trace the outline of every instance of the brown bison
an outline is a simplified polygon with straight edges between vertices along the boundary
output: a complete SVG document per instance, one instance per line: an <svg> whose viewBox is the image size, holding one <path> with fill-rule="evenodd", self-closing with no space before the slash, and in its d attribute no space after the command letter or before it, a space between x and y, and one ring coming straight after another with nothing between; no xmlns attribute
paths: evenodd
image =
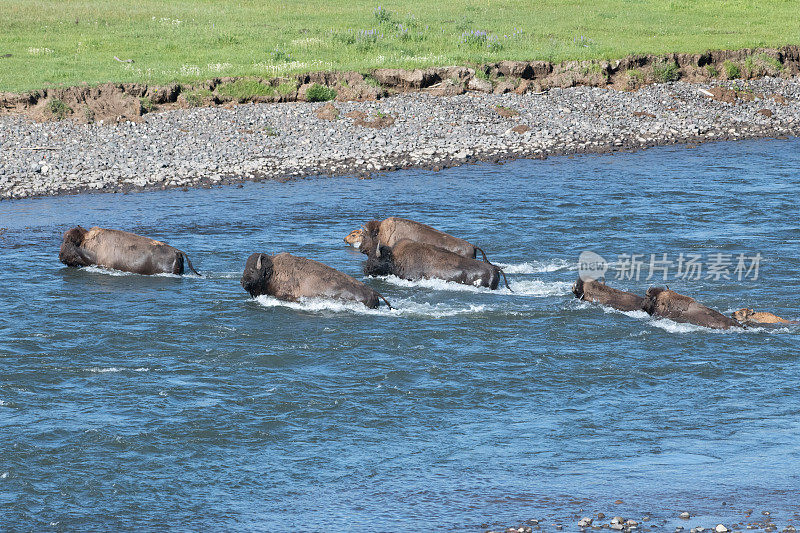
<svg viewBox="0 0 800 533"><path fill-rule="evenodd" d="M185 253L162 242L124 231L94 227L88 231L79 225L64 233L58 260L71 267L87 266L94 265L138 274L149 275L164 273L180 275L184 273L184 257L193 273L198 274Z"/></svg>
<svg viewBox="0 0 800 533"><path fill-rule="evenodd" d="M262 253L253 253L247 260L241 282L242 286L251 296L270 295L280 300L291 301L313 297L349 301L358 301L370 308L377 308L381 298L391 310L392 306L381 295L363 283L335 269L313 260L284 253L269 255Z"/></svg>
<svg viewBox="0 0 800 533"><path fill-rule="evenodd" d="M766 312L757 312L752 309L744 308L733 313L733 318L739 322L746 325L781 324L798 324L798 321L790 321L777 316L772 313Z"/></svg>
<svg viewBox="0 0 800 533"><path fill-rule="evenodd" d="M359 246L366 236L377 239L384 246L393 247L399 240L408 239L420 243L432 245L468 258L476 258L478 250L482 254L484 261L488 261L483 250L467 241L453 236L435 229L430 226L414 221L397 217L391 217L381 221L374 220L366 223L364 228L352 231L344 240L355 247Z"/></svg>
<svg viewBox="0 0 800 533"><path fill-rule="evenodd" d="M575 296L584 301L598 303L622 311L638 311L642 310L643 298L635 294L612 288L595 280L585 281L579 277L572 289Z"/></svg>
<svg viewBox="0 0 800 533"><path fill-rule="evenodd" d="M476 286L487 287L493 290L497 288L503 271L490 263L463 256L435 246L406 239L399 240L391 247L380 244L375 240L366 239L362 242L360 250L369 256L364 265L364 273L371 276L384 275L394 275L405 280L438 279Z"/></svg>
<svg viewBox="0 0 800 533"><path fill-rule="evenodd" d="M646 293L642 308L650 315L667 318L676 322L689 323L715 329L728 329L734 327L742 327L739 322L699 303L691 297L679 294L667 288L651 287Z"/></svg>

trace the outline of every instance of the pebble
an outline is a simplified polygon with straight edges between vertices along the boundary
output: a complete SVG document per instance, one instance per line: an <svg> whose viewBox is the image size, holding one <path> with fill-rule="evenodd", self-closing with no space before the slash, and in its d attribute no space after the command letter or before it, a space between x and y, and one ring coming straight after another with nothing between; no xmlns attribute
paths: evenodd
<svg viewBox="0 0 800 533"><path fill-rule="evenodd" d="M690 517L690 513L686 512L683 512L678 516L682 519L689 519Z"/></svg>
<svg viewBox="0 0 800 533"><path fill-rule="evenodd" d="M722 524L718 524L715 529L716 533L726 533L728 532L728 528Z"/></svg>
<svg viewBox="0 0 800 533"><path fill-rule="evenodd" d="M83 125L68 121L37 123L17 115L0 116L0 199L33 197L93 190L111 191L212 186L249 180L285 179L313 175L365 176L401 168L444 168L472 162L633 149L715 139L738 139L800 134L800 77L756 79L745 83L754 93L781 94L789 101L785 106L769 98L734 105L706 98L698 89L743 82L717 82L699 85L683 82L649 85L633 93L594 87L554 88L544 95L471 93L446 97L420 93L403 94L372 102L334 102L343 117L334 121L320 120L314 113L321 103L262 104L176 110L145 115L142 122ZM389 128L368 130L343 115L354 110L392 115L397 121ZM513 119L501 117L495 110L500 105L519 112ZM503 135L514 124L531 127L522 134ZM772 110L772 118L757 112L762 109ZM677 111L664 111L676 105Z"/></svg>

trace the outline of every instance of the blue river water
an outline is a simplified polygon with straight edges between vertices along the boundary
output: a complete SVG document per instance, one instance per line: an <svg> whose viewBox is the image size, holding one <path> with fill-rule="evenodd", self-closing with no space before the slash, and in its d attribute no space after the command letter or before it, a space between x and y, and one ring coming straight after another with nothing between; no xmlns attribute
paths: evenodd
<svg viewBox="0 0 800 533"><path fill-rule="evenodd" d="M639 293L662 280L661 271L648 281L651 254L673 261L698 254L704 268L700 277L668 272L667 285L725 313L748 306L797 321L800 262L800 139L657 148L641 152L466 166L440 172L402 171L367 180L328 178L127 194L94 194L0 202L0 530L413 531L452 527L470 531L537 518L574 529L575 516L597 511L640 518L642 514L672 519L685 510L709 520L741 520L743 509L770 510L776 521L796 520L800 499L800 326L721 332L577 302L570 293L580 251L592 250L618 266L606 274L609 285ZM482 246L491 260L506 266L512 290L493 291L444 283L362 278L361 256L341 239L366 220L394 215L423 221ZM394 311L319 301L286 304L267 298L251 299L238 284L245 260L254 251L294 253L320 260L372 285L398 309ZM152 277L65 267L57 259L61 233L75 224L123 229L159 239L186 251L204 276ZM643 258L639 277L622 266L633 253Z"/></svg>

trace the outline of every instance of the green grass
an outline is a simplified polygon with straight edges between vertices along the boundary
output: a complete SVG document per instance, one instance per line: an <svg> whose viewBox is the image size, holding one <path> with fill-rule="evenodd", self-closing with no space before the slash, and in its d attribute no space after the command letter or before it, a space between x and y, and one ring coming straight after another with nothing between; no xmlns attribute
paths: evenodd
<svg viewBox="0 0 800 533"><path fill-rule="evenodd" d="M700 52L709 49L728 49L800 43L800 11L795 0L625 0L441 0L433 2L398 0L377 9L379 3L360 0L308 0L301 2L269 0L176 0L169 2L150 0L0 0L0 56L9 53L12 57L0 58L0 91L18 91L63 85L107 82L184 83L224 76L274 77L315 70L352 70L364 72L377 67L413 68L435 65L476 64L506 59L551 61L619 58L634 53ZM122 60L133 59L133 63L116 62L114 55Z"/></svg>
<svg viewBox="0 0 800 533"><path fill-rule="evenodd" d="M239 102L244 102L254 96L273 96L276 92L275 88L255 80L240 79L232 82L220 85L216 89L217 94L227 99Z"/></svg>

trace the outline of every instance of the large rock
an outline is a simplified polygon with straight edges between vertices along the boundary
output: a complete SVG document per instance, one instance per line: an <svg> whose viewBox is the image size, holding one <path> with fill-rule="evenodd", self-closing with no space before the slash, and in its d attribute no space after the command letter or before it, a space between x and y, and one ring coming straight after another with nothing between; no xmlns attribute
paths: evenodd
<svg viewBox="0 0 800 533"><path fill-rule="evenodd" d="M477 78L471 78L467 83L467 89L473 91L477 91L487 93L491 93L493 88L491 82L485 79Z"/></svg>

